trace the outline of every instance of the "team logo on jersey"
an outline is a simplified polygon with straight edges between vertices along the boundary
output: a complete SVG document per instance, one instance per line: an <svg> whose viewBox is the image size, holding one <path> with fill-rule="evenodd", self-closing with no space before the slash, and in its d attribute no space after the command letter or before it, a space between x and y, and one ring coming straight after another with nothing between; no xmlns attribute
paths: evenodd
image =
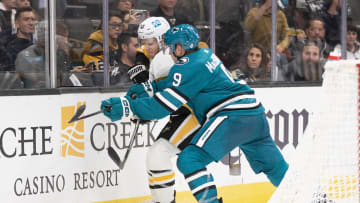
<svg viewBox="0 0 360 203"><path fill-rule="evenodd" d="M178 27L174 27L172 30L172 33L176 33L180 30L179 29Z"/></svg>
<svg viewBox="0 0 360 203"><path fill-rule="evenodd" d="M180 58L177 62L177 64L182 65L183 65L189 62L189 58L187 57L184 57Z"/></svg>
<svg viewBox="0 0 360 203"><path fill-rule="evenodd" d="M85 144L84 133L84 120L77 121L72 123L68 123L68 122L74 115L76 111L80 106L80 105L85 104L85 102L81 103L80 101L76 106L66 106L61 108L61 138L60 140L61 144L61 148L60 153L62 157L70 156L83 157L85 156L84 148Z"/></svg>

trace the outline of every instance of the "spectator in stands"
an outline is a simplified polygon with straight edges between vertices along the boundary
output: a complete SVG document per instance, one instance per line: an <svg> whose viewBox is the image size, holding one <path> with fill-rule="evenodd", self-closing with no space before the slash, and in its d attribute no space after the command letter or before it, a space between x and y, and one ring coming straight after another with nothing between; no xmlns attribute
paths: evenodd
<svg viewBox="0 0 360 203"><path fill-rule="evenodd" d="M132 19L131 20L130 12L128 11L122 11L122 15L124 16L123 19L123 32L128 30L129 28L129 24Z"/></svg>
<svg viewBox="0 0 360 203"><path fill-rule="evenodd" d="M29 7L31 7L31 4L29 0L16 0L16 8Z"/></svg>
<svg viewBox="0 0 360 203"><path fill-rule="evenodd" d="M91 34L87 41L84 45L84 48L82 52L82 59L85 66L91 62L95 62L95 66L93 71L98 71L103 72L103 37L102 24L100 29ZM108 30L109 36L109 47L110 55L112 59L111 62L117 58L116 55L118 55L118 50L119 46L118 45L117 40L122 31L124 27L123 22L123 18L124 17L113 11L111 11L109 15L109 26Z"/></svg>
<svg viewBox="0 0 360 203"><path fill-rule="evenodd" d="M115 3L115 7L122 12L122 15L124 15L123 24L124 22L124 32L126 29L127 31L130 23L131 30L137 28L137 26L131 26L133 25L137 25L141 23L137 21L135 14L133 15L131 15L130 11L133 9L135 9L135 0L117 0Z"/></svg>
<svg viewBox="0 0 360 203"><path fill-rule="evenodd" d="M313 17L309 22L306 29L306 33L308 37L308 39L315 41L317 41L318 45L320 48L320 57L323 58L327 58L332 48L326 41L325 38L325 33L327 32L325 29L324 24L325 26L323 19L318 17Z"/></svg>
<svg viewBox="0 0 360 203"><path fill-rule="evenodd" d="M323 59L327 59L332 48L326 41L325 39L325 35L326 29L325 31L324 23L322 18L318 16L313 16L309 21L306 26L306 30L305 31L307 38L304 40L297 38L293 38L290 44L289 49L291 52L292 56L296 56L297 54L303 50L303 47L306 40L309 40L316 41L320 49L320 58Z"/></svg>
<svg viewBox="0 0 360 203"><path fill-rule="evenodd" d="M293 22L288 31L288 35L290 40L290 44L283 52L287 57L287 61L292 61L295 57L291 49L292 44L291 43L297 43L298 40L302 42L306 39L306 36L305 31L306 25L309 19L308 12L303 8L295 8L293 12L289 14L293 17L290 17L290 21L292 21Z"/></svg>
<svg viewBox="0 0 360 203"><path fill-rule="evenodd" d="M266 0L259 8L255 7L250 10L245 20L245 27L250 33L251 38L250 39L250 43L258 43L262 45L266 49L271 50L271 38L272 32L271 28L272 28L271 24L272 4L272 0ZM277 11L277 51L282 53L289 44L289 40L287 30L288 32L288 25L286 17L284 13L280 10Z"/></svg>
<svg viewBox="0 0 360 203"><path fill-rule="evenodd" d="M132 32L136 30L137 30L137 26L143 21L136 18L136 13L132 13L131 10L134 9L135 9L135 0L117 0L115 3L115 7L122 12L123 12L124 18L124 31L129 29L130 26L131 33ZM147 16L148 18L149 16L149 12Z"/></svg>
<svg viewBox="0 0 360 203"><path fill-rule="evenodd" d="M130 10L135 8L135 0L117 0L116 3L116 8L120 10L121 11L127 11L129 12Z"/></svg>
<svg viewBox="0 0 360 203"><path fill-rule="evenodd" d="M11 40L13 35L16 34L15 20L15 16L16 10L15 11L16 5L16 0L1 0L0 5L0 32L1 30L0 37L0 42L4 45Z"/></svg>
<svg viewBox="0 0 360 203"><path fill-rule="evenodd" d="M340 34L339 30L341 29L341 4L340 0L326 0L323 5L324 10L322 16L324 23L325 28L326 30L325 37L326 41L331 47L335 47L336 45L340 43Z"/></svg>
<svg viewBox="0 0 360 203"><path fill-rule="evenodd" d="M137 13L132 14L131 15L129 11L122 11L123 21L124 26L123 31L136 32L137 32L138 26L144 19L138 18L137 17ZM147 15L148 18L149 14L149 12Z"/></svg>
<svg viewBox="0 0 360 203"><path fill-rule="evenodd" d="M139 46L139 43L136 32L125 32L121 34L120 33L118 44L119 44L120 52L120 57L118 69L115 76L118 85L128 84L132 82L131 81L127 73L128 69L134 65L136 57L136 50Z"/></svg>
<svg viewBox="0 0 360 203"><path fill-rule="evenodd" d="M321 81L322 79L323 68L325 60L320 58L320 49L318 45L319 41L315 41L308 39L305 43L302 52L298 54L292 62L288 64L288 67L286 67L286 76L288 80L293 81Z"/></svg>
<svg viewBox="0 0 360 203"><path fill-rule="evenodd" d="M159 5L158 8L150 12L150 16L159 17L164 17L169 23L171 27L176 25L183 24L191 24L193 23L189 21L186 16L180 13L175 12L175 7L177 3L177 0L158 0Z"/></svg>
<svg viewBox="0 0 360 203"><path fill-rule="evenodd" d="M309 20L309 13L304 9L300 8L296 8L294 12L294 27L297 29L305 30L307 21Z"/></svg>
<svg viewBox="0 0 360 203"><path fill-rule="evenodd" d="M347 34L346 38L347 42L347 54L346 52L347 59L356 59L356 60L360 59L360 47L358 41L357 43L358 32L357 27L351 24L348 24L347 27ZM329 59L336 60L340 60L341 58L341 45L340 43L335 46L334 50L330 53L329 58Z"/></svg>
<svg viewBox="0 0 360 203"><path fill-rule="evenodd" d="M267 68L268 60L267 54L265 50L262 45L255 43L253 45L252 43L246 52L242 60L230 67L229 69L232 70L232 74L235 78L247 80L245 81L250 82L269 80L270 78L268 74L269 72Z"/></svg>
<svg viewBox="0 0 360 203"><path fill-rule="evenodd" d="M69 30L66 24L61 20L57 20L56 25L56 38L57 58L57 69L59 74L66 72L82 72L84 71L88 72L89 71L86 67L82 66L74 66L73 62L72 61L70 52L71 46L68 40L69 32Z"/></svg>
<svg viewBox="0 0 360 203"><path fill-rule="evenodd" d="M86 68L89 64L94 63L92 72L97 72L101 74L93 73L94 77L96 76L95 82L99 85L102 84L104 66L103 65L103 56L104 58L103 49L103 37L102 24L100 29L91 34L87 41L84 44L84 48L81 55L82 56L82 60ZM119 46L117 41L119 36L122 32L124 27L123 22L123 16L117 11L111 10L109 13L109 26L108 30L109 36L109 65L110 63L109 71L115 70L119 63Z"/></svg>
<svg viewBox="0 0 360 203"><path fill-rule="evenodd" d="M56 48L57 60L56 58L57 66L57 70L58 86L93 86L92 78L91 77L90 69L91 63L88 67L75 65L77 63L72 60L71 55L71 45L68 40L69 33L69 29L65 23L61 20L57 20L56 25Z"/></svg>
<svg viewBox="0 0 360 203"><path fill-rule="evenodd" d="M17 57L15 63L15 68L17 73L24 84L24 88L46 88L46 77L45 62L45 32L47 24L45 21L43 21L37 24L36 29L38 36L37 43L30 46L20 52Z"/></svg>
<svg viewBox="0 0 360 203"><path fill-rule="evenodd" d="M33 44L33 35L35 31L35 25L36 17L34 11L31 7L23 7L18 9L17 8L17 12L15 16L15 20L16 24L17 32L15 39L14 39L8 43L6 47L8 52L10 56L10 63L8 69L8 71L13 71L14 69L14 63L16 59L17 54L21 51Z"/></svg>

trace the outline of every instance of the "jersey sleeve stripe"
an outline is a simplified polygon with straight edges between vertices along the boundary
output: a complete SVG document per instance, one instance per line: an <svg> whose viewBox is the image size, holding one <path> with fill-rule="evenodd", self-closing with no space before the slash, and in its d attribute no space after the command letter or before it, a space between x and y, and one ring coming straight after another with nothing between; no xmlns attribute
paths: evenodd
<svg viewBox="0 0 360 203"><path fill-rule="evenodd" d="M154 95L154 99L165 108L171 112L173 112L177 110L177 107L170 102L159 93L157 93Z"/></svg>
<svg viewBox="0 0 360 203"><path fill-rule="evenodd" d="M183 98L185 99L183 100L189 101L190 99L185 95L181 92L175 88L173 87L169 88L171 89L175 92L180 96Z"/></svg>
<svg viewBox="0 0 360 203"><path fill-rule="evenodd" d="M169 94L178 100L183 104L187 103L188 99L181 94L178 94L178 90L176 93L174 90L175 89L166 88L164 91L168 92Z"/></svg>
<svg viewBox="0 0 360 203"><path fill-rule="evenodd" d="M216 112L225 106L232 103L242 99L252 98L251 99L255 98L254 93L252 92L250 93L245 93L235 94L222 100L219 102L218 102L210 108L209 109L206 113L206 117L208 118L210 117Z"/></svg>
<svg viewBox="0 0 360 203"><path fill-rule="evenodd" d="M238 110L245 109L256 108L260 106L262 104L258 101L260 100L256 100L256 102L255 103L245 104L235 104L229 105L223 108L223 110Z"/></svg>

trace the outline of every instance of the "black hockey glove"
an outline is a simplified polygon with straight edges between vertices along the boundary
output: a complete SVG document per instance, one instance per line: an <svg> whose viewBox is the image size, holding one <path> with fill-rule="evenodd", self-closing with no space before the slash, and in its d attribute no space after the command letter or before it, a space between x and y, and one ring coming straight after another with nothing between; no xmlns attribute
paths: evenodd
<svg viewBox="0 0 360 203"><path fill-rule="evenodd" d="M142 65L138 64L140 65L134 65L134 66L129 68L128 73L129 76L131 80L135 83L141 83L146 82L149 78L149 73L145 66L146 65Z"/></svg>

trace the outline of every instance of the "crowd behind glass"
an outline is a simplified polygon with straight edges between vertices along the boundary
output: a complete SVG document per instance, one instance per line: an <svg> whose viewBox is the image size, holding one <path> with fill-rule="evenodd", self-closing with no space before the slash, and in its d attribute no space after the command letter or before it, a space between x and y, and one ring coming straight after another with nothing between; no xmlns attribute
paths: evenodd
<svg viewBox="0 0 360 203"><path fill-rule="evenodd" d="M234 77L244 79L251 83L262 82L273 82L321 81L325 63L330 60L338 60L342 59L341 48L341 0L277 0L276 53L272 53L272 0L113 0L109 0L108 21L108 29L104 32L108 34L109 53L104 56L103 43L102 3L97 0L55 0L56 16L56 40L52 42L49 36L50 19L48 18L50 10L47 0L0 0L0 89L38 88L48 88L50 70L56 68L56 87L84 86L89 87L100 87L104 85L104 57L109 58L109 85L115 87L125 87L131 83L127 74L128 67L134 66L136 51L142 44L137 38L136 30L140 22L150 16L164 16L172 26L185 23L194 25L199 31L202 42L210 46L211 14L210 3L215 3L215 52ZM360 7L359 0L347 0L346 53L347 59L360 59L360 43L358 39L359 14L351 11ZM56 45L56 56L52 59L49 54L50 42ZM276 64L272 64L271 55L276 54ZM275 79L271 75L275 67L277 71ZM50 63L54 58L57 63Z"/></svg>

